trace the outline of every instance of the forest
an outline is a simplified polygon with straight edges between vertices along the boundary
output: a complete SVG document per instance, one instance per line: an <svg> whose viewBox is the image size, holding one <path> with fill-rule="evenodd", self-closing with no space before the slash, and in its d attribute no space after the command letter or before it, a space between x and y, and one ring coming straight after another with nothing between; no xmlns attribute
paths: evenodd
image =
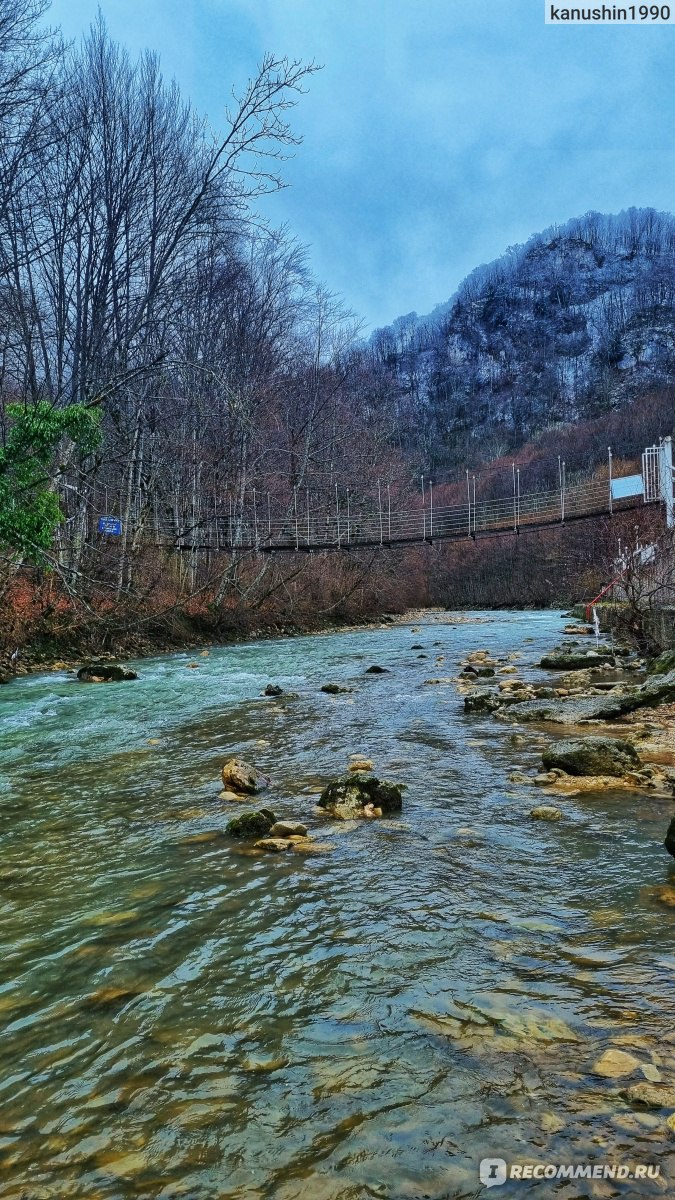
<svg viewBox="0 0 675 1200"><path fill-rule="evenodd" d="M516 460L533 481L551 477L563 445L572 481L601 470L607 437L626 463L673 425L675 218L642 209L607 218L594 213L536 237L468 277L454 298L428 318L405 317L365 339L358 319L310 273L303 248L288 230L262 221L255 202L284 186L284 159L302 151L293 128L293 106L310 102L315 65L266 56L238 96L224 88L222 120L199 115L149 51L136 62L110 38L101 17L76 47L48 28L46 0L3 0L0 20L0 650L50 655L87 650L133 651L198 638L309 628L369 618L419 602L458 605L569 602L611 570L614 536L599 530L597 551L588 562L588 539L579 538L579 553L559 535L531 535L520 544L484 547L478 560L451 547L274 556L256 553L257 521L298 522L298 508L329 517L337 503L364 511L382 486L396 506L418 505L421 475L437 480L438 494L452 503L468 466L477 473L482 495L498 493Z"/></svg>

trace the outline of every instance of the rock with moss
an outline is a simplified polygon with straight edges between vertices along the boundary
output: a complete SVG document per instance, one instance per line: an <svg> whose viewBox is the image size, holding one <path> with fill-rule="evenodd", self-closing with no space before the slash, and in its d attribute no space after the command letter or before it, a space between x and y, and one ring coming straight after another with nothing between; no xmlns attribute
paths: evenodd
<svg viewBox="0 0 675 1200"><path fill-rule="evenodd" d="M578 776L597 776L622 777L640 765L639 756L632 745L623 740L606 737L590 736L591 737L564 739L547 748L542 755L542 761L545 769L560 768L569 775Z"/></svg>
<svg viewBox="0 0 675 1200"><path fill-rule="evenodd" d="M361 817L375 817L401 811L402 805L402 797L403 785L380 779L373 774L355 772L343 776L331 782L323 791L318 801L319 806L325 809L328 814L339 819L349 819Z"/></svg>
<svg viewBox="0 0 675 1200"><path fill-rule="evenodd" d="M650 674L664 675L675 671L675 650L666 650L649 663L648 670Z"/></svg>
<svg viewBox="0 0 675 1200"><path fill-rule="evenodd" d="M226 831L231 837L246 839L259 839L268 835L274 826L276 821L275 815L271 810L263 809L261 810L252 810L242 813L227 822Z"/></svg>
<svg viewBox="0 0 675 1200"><path fill-rule="evenodd" d="M547 669L558 670L579 670L606 664L613 666L615 661L614 654L610 651L595 650L581 653L570 653L564 652L547 655L541 659L540 666Z"/></svg>

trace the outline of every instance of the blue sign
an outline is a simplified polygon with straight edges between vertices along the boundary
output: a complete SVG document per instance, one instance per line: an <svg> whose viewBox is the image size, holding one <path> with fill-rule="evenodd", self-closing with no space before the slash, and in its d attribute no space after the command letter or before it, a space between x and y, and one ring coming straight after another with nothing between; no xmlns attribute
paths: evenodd
<svg viewBox="0 0 675 1200"><path fill-rule="evenodd" d="M109 516L99 517L98 524L98 532L107 535L121 535L122 529L122 524L120 518Z"/></svg>

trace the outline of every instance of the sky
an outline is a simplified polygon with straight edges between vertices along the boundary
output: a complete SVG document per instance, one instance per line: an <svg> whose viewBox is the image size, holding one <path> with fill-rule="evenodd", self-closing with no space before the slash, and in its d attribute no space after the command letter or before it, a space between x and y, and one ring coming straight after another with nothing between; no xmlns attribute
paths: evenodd
<svg viewBox="0 0 675 1200"><path fill-rule="evenodd" d="M52 0L50 19L69 38L78 39L101 9L111 35L135 54L147 47L159 53L165 75L172 77L216 129L224 127L224 110L233 89L242 86L266 51L322 64L292 116L294 131L304 139L283 171L289 187L264 202L264 215L275 224L285 223L308 248L310 266L319 280L362 319L365 333L413 310L422 315L449 299L467 273L542 229L588 211L617 212L632 205L675 209L675 27L545 26L543 0Z"/></svg>

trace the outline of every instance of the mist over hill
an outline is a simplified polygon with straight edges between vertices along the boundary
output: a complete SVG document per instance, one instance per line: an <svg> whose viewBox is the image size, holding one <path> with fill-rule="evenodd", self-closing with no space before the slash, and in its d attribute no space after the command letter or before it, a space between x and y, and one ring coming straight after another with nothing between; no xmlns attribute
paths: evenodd
<svg viewBox="0 0 675 1200"><path fill-rule="evenodd" d="M553 425L596 418L675 381L675 216L650 209L630 209L612 216L592 212L534 235L523 245L509 248L502 257L471 272L451 299L425 318L410 314L373 333L368 347L377 370L387 373L423 442L423 457L434 468L497 457Z"/></svg>

